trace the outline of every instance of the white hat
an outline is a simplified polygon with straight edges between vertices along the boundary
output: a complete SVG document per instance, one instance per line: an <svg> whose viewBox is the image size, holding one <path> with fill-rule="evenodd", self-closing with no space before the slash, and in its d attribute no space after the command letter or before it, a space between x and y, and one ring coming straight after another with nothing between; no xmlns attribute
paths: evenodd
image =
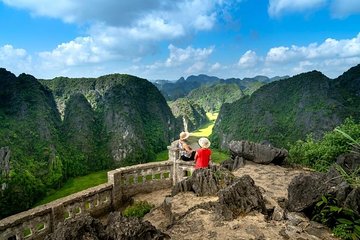
<svg viewBox="0 0 360 240"><path fill-rule="evenodd" d="M211 143L207 138L200 138L198 142L200 146L200 147L205 148L209 148Z"/></svg>
<svg viewBox="0 0 360 240"><path fill-rule="evenodd" d="M190 134L187 132L181 132L180 135L180 140L184 140L188 138Z"/></svg>

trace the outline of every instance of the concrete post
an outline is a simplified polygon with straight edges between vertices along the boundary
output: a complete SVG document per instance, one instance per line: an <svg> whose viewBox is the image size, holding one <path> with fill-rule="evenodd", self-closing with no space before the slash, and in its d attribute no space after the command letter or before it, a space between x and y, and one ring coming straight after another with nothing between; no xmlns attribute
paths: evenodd
<svg viewBox="0 0 360 240"><path fill-rule="evenodd" d="M177 140L173 142L172 142L170 146L167 147L169 151L169 160L173 162L172 173L172 181L173 187L177 182L177 167L178 169L177 163L178 165L177 160L180 158L178 144L178 140Z"/></svg>

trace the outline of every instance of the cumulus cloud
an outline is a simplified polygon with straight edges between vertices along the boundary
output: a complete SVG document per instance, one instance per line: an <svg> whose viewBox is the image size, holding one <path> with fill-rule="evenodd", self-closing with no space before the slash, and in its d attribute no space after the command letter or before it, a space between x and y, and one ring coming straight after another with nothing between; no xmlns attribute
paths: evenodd
<svg viewBox="0 0 360 240"><path fill-rule="evenodd" d="M238 62L238 66L242 67L243 68L248 68L253 67L258 63L259 59L256 53L257 52L251 51L253 50L249 50L241 56Z"/></svg>
<svg viewBox="0 0 360 240"><path fill-rule="evenodd" d="M160 42L180 39L195 34L199 31L206 31L212 29L220 16L219 12L223 8L227 8L239 0L181 0L177 1L157 0L146 1L140 0L127 1L109 0L96 0L82 1L60 0L56 1L48 0L37 1L33 0L0 0L10 6L28 10L35 16L56 18L68 23L78 24L86 27L85 35L60 44L53 50L42 52L39 55L47 67L68 67L86 64L101 63L111 60L133 60L155 54L158 50ZM170 63L175 61L170 59Z"/></svg>
<svg viewBox="0 0 360 240"><path fill-rule="evenodd" d="M324 6L327 1L328 0L269 0L269 3L268 12L271 17L274 17L279 16L287 12L300 12Z"/></svg>
<svg viewBox="0 0 360 240"><path fill-rule="evenodd" d="M31 57L26 51L26 50L19 48L15 48L11 45L6 44L8 45L1 46L0 49L0 66L1 66L17 74L27 71L29 71L31 67L31 61L32 61Z"/></svg>
<svg viewBox="0 0 360 240"><path fill-rule="evenodd" d="M167 67L171 67L178 66L191 63L198 62L202 61L208 58L212 53L214 49L214 47L212 46L208 48L199 48L195 49L190 46L184 49L182 48L178 48L171 44L170 44L168 48L170 52L169 56L165 62L165 66Z"/></svg>
<svg viewBox="0 0 360 240"><path fill-rule="evenodd" d="M322 71L332 77L335 77L340 74L348 68L359 63L360 61L360 33L352 39L340 39L340 40L329 38L320 43L312 43L306 46L298 46L294 45L290 46L281 46L270 48L265 57L264 68L273 69L276 71L290 74L293 73L293 74L316 69Z"/></svg>
<svg viewBox="0 0 360 240"><path fill-rule="evenodd" d="M268 52L266 58L266 62L270 64L273 63L278 63L290 61L294 61L304 59L310 60L315 59L342 58L349 58L353 57L360 56L360 32L357 36L351 39L346 39L338 40L330 38L326 39L323 43L319 44L315 43L310 44L307 46L298 46L294 45L290 47L283 46L271 48Z"/></svg>

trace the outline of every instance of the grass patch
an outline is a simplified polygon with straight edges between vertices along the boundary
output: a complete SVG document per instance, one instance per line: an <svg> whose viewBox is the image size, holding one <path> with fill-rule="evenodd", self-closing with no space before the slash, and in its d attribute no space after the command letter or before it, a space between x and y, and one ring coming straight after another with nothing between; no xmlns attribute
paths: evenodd
<svg viewBox="0 0 360 240"><path fill-rule="evenodd" d="M230 158L230 157L229 153L221 151L220 151L217 149L212 149L211 148L212 152L211 156L212 162L216 163L220 163Z"/></svg>
<svg viewBox="0 0 360 240"><path fill-rule="evenodd" d="M192 136L201 137L209 137L212 132L213 127L218 116L218 113L208 113L210 112L206 113L206 114L209 120L209 122L205 124L197 130L191 133Z"/></svg>
<svg viewBox="0 0 360 240"><path fill-rule="evenodd" d="M72 194L90 188L107 182L107 170L103 170L103 171L96 172L91 174L71 179L70 179L65 183L63 187L57 190L53 193L51 193L46 197L37 203L35 206L41 205Z"/></svg>
<svg viewBox="0 0 360 240"><path fill-rule="evenodd" d="M169 159L169 155L168 157L169 151L167 150L163 150L165 151L162 151L156 154L156 159L155 159L149 162L167 161Z"/></svg>
<svg viewBox="0 0 360 240"><path fill-rule="evenodd" d="M138 201L133 204L125 209L122 214L126 217L136 217L140 218L144 216L146 216L144 215L150 212L150 210L155 206L145 201Z"/></svg>

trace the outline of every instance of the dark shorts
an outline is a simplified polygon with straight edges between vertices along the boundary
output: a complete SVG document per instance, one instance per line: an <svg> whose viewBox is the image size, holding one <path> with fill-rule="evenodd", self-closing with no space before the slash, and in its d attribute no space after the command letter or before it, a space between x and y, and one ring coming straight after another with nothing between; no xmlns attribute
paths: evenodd
<svg viewBox="0 0 360 240"><path fill-rule="evenodd" d="M193 161L195 156L195 153L197 152L193 151L192 152L190 157L183 156L183 154L180 158L181 160L188 161Z"/></svg>

